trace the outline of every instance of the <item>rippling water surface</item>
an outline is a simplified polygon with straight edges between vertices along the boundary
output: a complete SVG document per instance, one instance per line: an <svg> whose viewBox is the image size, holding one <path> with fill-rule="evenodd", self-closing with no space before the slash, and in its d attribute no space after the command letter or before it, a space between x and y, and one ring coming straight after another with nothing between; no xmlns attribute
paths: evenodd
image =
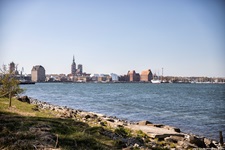
<svg viewBox="0 0 225 150"><path fill-rule="evenodd" d="M165 84L131 83L101 84L87 83L83 84L69 83L38 83L34 85L22 85L26 90L25 94L31 97L58 105L67 106L73 108L105 114L111 116L116 116L119 118L126 119L131 121L148 120L154 123L158 123L170 125L180 128L183 132L193 133L219 140L218 139L220 129L225 134L225 84Z"/></svg>

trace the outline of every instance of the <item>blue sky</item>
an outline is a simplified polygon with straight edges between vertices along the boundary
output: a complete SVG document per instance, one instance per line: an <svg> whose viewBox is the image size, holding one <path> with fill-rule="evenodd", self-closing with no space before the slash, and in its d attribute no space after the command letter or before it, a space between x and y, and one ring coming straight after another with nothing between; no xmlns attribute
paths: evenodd
<svg viewBox="0 0 225 150"><path fill-rule="evenodd" d="M196 76L225 77L225 0L115 0L47 0L22 0L18 1L14 0L0 0L0 64L8 64L12 61L18 64L18 71L24 66L24 71L29 74L34 65L42 65L46 69L46 73L70 73L73 54L77 64L83 64L84 71L88 73L109 73L126 74L128 70L135 70L139 72L146 69L151 69L154 74L160 72L163 66L165 75L184 76Z"/></svg>

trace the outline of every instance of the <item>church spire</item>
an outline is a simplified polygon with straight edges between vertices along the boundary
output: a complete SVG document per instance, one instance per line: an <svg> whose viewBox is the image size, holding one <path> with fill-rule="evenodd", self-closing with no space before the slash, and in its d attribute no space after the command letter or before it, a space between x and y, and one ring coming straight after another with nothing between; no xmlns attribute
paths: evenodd
<svg viewBox="0 0 225 150"><path fill-rule="evenodd" d="M76 75L76 67L75 58L73 54L73 61L71 67L71 73L72 75Z"/></svg>

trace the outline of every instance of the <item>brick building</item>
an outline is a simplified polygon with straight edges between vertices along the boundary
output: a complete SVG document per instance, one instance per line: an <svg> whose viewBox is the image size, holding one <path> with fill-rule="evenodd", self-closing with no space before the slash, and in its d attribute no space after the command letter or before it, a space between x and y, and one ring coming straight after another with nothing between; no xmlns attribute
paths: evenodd
<svg viewBox="0 0 225 150"><path fill-rule="evenodd" d="M129 80L127 81L134 82L140 81L140 75L139 74L134 71L136 70L131 70L133 71L128 71L127 76L128 74L128 78Z"/></svg>
<svg viewBox="0 0 225 150"><path fill-rule="evenodd" d="M148 82L152 80L153 79L153 75L150 69L142 71L140 77L140 81L144 82Z"/></svg>

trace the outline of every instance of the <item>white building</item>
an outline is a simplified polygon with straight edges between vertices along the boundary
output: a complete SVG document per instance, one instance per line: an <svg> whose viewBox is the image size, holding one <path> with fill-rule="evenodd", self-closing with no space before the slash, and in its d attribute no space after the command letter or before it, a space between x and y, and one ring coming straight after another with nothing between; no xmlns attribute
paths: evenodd
<svg viewBox="0 0 225 150"><path fill-rule="evenodd" d="M110 74L112 78L112 81L115 82L119 81L119 76L116 74L112 73Z"/></svg>

